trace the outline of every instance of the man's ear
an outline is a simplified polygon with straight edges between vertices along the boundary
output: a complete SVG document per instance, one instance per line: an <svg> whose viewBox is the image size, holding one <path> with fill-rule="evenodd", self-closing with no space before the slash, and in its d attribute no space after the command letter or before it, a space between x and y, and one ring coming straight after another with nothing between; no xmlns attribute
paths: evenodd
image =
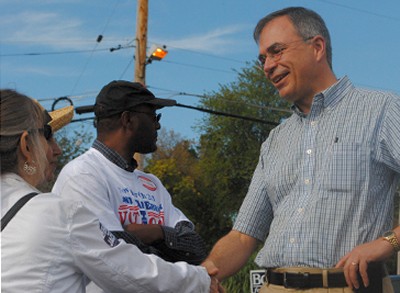
<svg viewBox="0 0 400 293"><path fill-rule="evenodd" d="M317 35L311 40L314 48L314 53L318 61L320 61L324 59L326 59L326 44L325 39L321 36Z"/></svg>
<svg viewBox="0 0 400 293"><path fill-rule="evenodd" d="M130 112L126 111L121 114L121 119L120 117L121 124L124 128L126 127L130 127L132 123L132 118L130 114Z"/></svg>
<svg viewBox="0 0 400 293"><path fill-rule="evenodd" d="M29 140L30 140L29 135L27 131L24 131L21 136L20 139L19 148L21 153L23 157L22 156L23 161L31 162L33 158L32 152L32 148L30 147Z"/></svg>

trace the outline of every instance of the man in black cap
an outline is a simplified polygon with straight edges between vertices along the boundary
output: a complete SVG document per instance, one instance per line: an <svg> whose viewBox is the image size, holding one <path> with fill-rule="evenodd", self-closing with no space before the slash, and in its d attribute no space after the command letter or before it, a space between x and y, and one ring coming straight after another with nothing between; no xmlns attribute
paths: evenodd
<svg viewBox="0 0 400 293"><path fill-rule="evenodd" d="M137 164L133 157L134 153L146 154L156 151L157 130L161 128L159 121L162 114L157 114L156 110L166 106L172 106L176 104L175 100L156 98L152 93L139 83L124 81L112 81L101 90L96 99L94 110L96 118L97 138L89 150L66 165L61 172L52 191L64 197L73 198L81 200L96 214L108 230L113 231L114 235L138 246L143 252L155 254L169 261L185 261L192 264L199 264L206 256L206 248L203 240L194 230L194 225L180 210L173 206L169 193L156 176L137 170Z"/></svg>

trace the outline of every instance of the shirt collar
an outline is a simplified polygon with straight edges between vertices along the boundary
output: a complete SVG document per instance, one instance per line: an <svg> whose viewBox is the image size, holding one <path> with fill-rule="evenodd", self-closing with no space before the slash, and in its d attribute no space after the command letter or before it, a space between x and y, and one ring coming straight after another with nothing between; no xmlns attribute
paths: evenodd
<svg viewBox="0 0 400 293"><path fill-rule="evenodd" d="M354 88L353 84L351 82L347 76L340 79L334 84L328 88L321 92L315 95L313 99L313 104L321 99L323 100L323 105L324 109L329 109L334 107L345 97L348 92ZM307 115L302 112L296 105L292 105L291 109L300 117L306 117Z"/></svg>
<svg viewBox="0 0 400 293"><path fill-rule="evenodd" d="M137 163L135 159L132 157L131 161L127 162L120 154L115 151L96 139L93 144L92 147L97 150L103 155L110 161L116 165L124 170L129 172L133 172L137 167Z"/></svg>

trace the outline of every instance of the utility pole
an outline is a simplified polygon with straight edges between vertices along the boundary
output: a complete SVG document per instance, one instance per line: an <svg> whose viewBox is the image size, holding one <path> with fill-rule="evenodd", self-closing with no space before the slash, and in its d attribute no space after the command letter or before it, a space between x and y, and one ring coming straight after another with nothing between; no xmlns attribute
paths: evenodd
<svg viewBox="0 0 400 293"><path fill-rule="evenodd" d="M148 8L148 0L137 0L137 12L136 35L135 62L134 81L146 85L145 79L146 61L147 39ZM144 158L144 154L135 153L134 157L138 164L138 169L143 171Z"/></svg>

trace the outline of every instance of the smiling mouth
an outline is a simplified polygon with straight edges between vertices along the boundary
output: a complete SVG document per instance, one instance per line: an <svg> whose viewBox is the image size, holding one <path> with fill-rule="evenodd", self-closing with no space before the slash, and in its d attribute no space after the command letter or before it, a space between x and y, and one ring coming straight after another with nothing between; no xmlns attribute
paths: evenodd
<svg viewBox="0 0 400 293"><path fill-rule="evenodd" d="M280 75L279 75L273 78L272 81L275 85L276 84L278 83L288 75L290 73L285 73Z"/></svg>

